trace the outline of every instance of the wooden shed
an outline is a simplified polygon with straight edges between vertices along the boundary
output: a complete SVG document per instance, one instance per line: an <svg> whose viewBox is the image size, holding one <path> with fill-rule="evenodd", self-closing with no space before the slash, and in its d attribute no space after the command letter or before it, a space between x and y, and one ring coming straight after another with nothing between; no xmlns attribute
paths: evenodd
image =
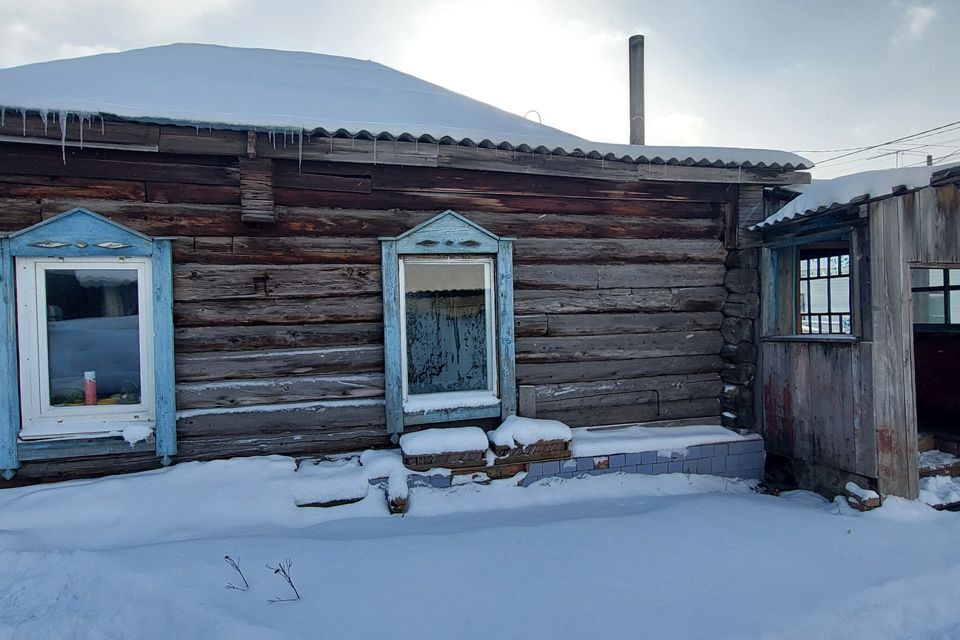
<svg viewBox="0 0 960 640"><path fill-rule="evenodd" d="M761 235L762 311L758 392L759 427L768 448L768 470L824 493L838 493L851 480L885 494L916 498L918 494L918 437L928 442L919 448L951 450L955 456L960 435L960 406L952 379L960 351L960 171L956 166L907 168L850 175L801 188L799 197L774 188L772 200L783 206L752 228Z"/></svg>
<svg viewBox="0 0 960 640"><path fill-rule="evenodd" d="M789 153L746 149L655 147L591 142L507 113L374 63L330 56L197 45L174 45L0 70L0 278L4 339L0 348L0 465L8 484L150 468L162 463L270 453L304 455L388 446L402 431L449 423L493 426L512 413L559 419L572 425L720 423L741 430L753 429L754 320L758 312L757 251L739 249L740 216L762 209L763 186L803 183L807 161Z"/></svg>

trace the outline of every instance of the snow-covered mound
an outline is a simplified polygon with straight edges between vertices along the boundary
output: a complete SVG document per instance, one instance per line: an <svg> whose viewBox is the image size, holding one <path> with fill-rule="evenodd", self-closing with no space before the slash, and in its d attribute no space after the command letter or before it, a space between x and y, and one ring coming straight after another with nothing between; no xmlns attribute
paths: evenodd
<svg viewBox="0 0 960 640"><path fill-rule="evenodd" d="M807 185L801 185L796 188L800 195L773 214L752 228L758 229L824 211L862 199L875 198L891 195L895 189L916 189L929 186L932 174L958 164L912 167L870 171L851 174L828 180L817 180Z"/></svg>
<svg viewBox="0 0 960 640"><path fill-rule="evenodd" d="M508 416L499 427L488 434L491 443L497 446L513 447L530 445L542 441L570 441L572 437L572 432L569 426L557 420L534 419L516 416Z"/></svg>
<svg viewBox="0 0 960 640"><path fill-rule="evenodd" d="M375 62L312 53L226 47L202 44L174 44L0 69L0 108L9 117L22 110L36 110L45 113L100 114L147 122L262 129L289 132L323 132L419 139L485 142L513 148L600 154L639 162L741 166L788 170L812 167L811 161L784 151L698 147L657 147L595 143L504 111Z"/></svg>
<svg viewBox="0 0 960 640"><path fill-rule="evenodd" d="M468 427L434 428L405 434L400 437L400 446L404 454L410 456L432 455L455 452L482 451L486 450L488 446L487 435L480 427Z"/></svg>
<svg viewBox="0 0 960 640"><path fill-rule="evenodd" d="M693 446L747 440L756 436L742 436L719 425L691 425L666 428L656 427L631 426L622 428L590 428L584 427L573 429L573 438L572 449L574 457L597 456L618 453L632 453L650 451L670 452L683 450Z"/></svg>

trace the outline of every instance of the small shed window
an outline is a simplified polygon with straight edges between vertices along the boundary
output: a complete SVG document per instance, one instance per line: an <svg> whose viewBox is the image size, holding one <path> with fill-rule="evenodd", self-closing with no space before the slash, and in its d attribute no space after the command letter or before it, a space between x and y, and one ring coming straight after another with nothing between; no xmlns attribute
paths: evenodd
<svg viewBox="0 0 960 640"><path fill-rule="evenodd" d="M911 270L914 324L931 327L960 326L960 269L932 269L916 268Z"/></svg>
<svg viewBox="0 0 960 640"><path fill-rule="evenodd" d="M799 333L804 334L850 334L852 327L850 283L850 255L847 248L817 247L802 247L798 252L798 287Z"/></svg>

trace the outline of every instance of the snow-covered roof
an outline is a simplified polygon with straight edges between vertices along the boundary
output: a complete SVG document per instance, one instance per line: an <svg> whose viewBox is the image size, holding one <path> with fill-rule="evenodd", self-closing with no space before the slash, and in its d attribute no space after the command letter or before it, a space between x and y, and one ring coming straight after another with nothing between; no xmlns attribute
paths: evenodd
<svg viewBox="0 0 960 640"><path fill-rule="evenodd" d="M667 147L596 143L523 118L374 62L320 54L193 44L175 44L0 69L0 109L107 115L136 121L212 126L224 128L251 128L396 139L412 139L520 149L547 149L550 153L586 155L637 162L789 170L810 168L813 163L792 153L772 150L704 147Z"/></svg>
<svg viewBox="0 0 960 640"><path fill-rule="evenodd" d="M960 167L960 163L946 165L913 167L870 171L851 174L828 180L814 180L810 184L785 186L785 189L797 191L800 195L758 224L754 225L751 229L762 229L780 223L814 215L854 203L893 195L929 186L934 175L955 167Z"/></svg>

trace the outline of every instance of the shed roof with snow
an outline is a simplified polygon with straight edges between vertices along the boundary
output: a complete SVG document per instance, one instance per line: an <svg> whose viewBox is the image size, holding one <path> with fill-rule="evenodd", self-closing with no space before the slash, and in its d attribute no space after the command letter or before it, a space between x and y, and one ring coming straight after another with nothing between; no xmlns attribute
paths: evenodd
<svg viewBox="0 0 960 640"><path fill-rule="evenodd" d="M731 148L642 146L593 142L507 112L375 62L321 54L218 46L205 44L174 44L0 69L0 107L8 118L21 111L98 115L161 124L194 124L219 128L258 129L371 139L421 141L546 152L558 155L579 155L640 163L766 169L785 171L811 168L810 160L784 151Z"/></svg>
<svg viewBox="0 0 960 640"><path fill-rule="evenodd" d="M955 180L960 176L960 163L946 165L910 167L862 172L847 175L828 180L816 180L809 184L779 187L800 194L760 223L750 227L754 230L764 229L779 224L828 212L854 204L899 195L911 191Z"/></svg>

